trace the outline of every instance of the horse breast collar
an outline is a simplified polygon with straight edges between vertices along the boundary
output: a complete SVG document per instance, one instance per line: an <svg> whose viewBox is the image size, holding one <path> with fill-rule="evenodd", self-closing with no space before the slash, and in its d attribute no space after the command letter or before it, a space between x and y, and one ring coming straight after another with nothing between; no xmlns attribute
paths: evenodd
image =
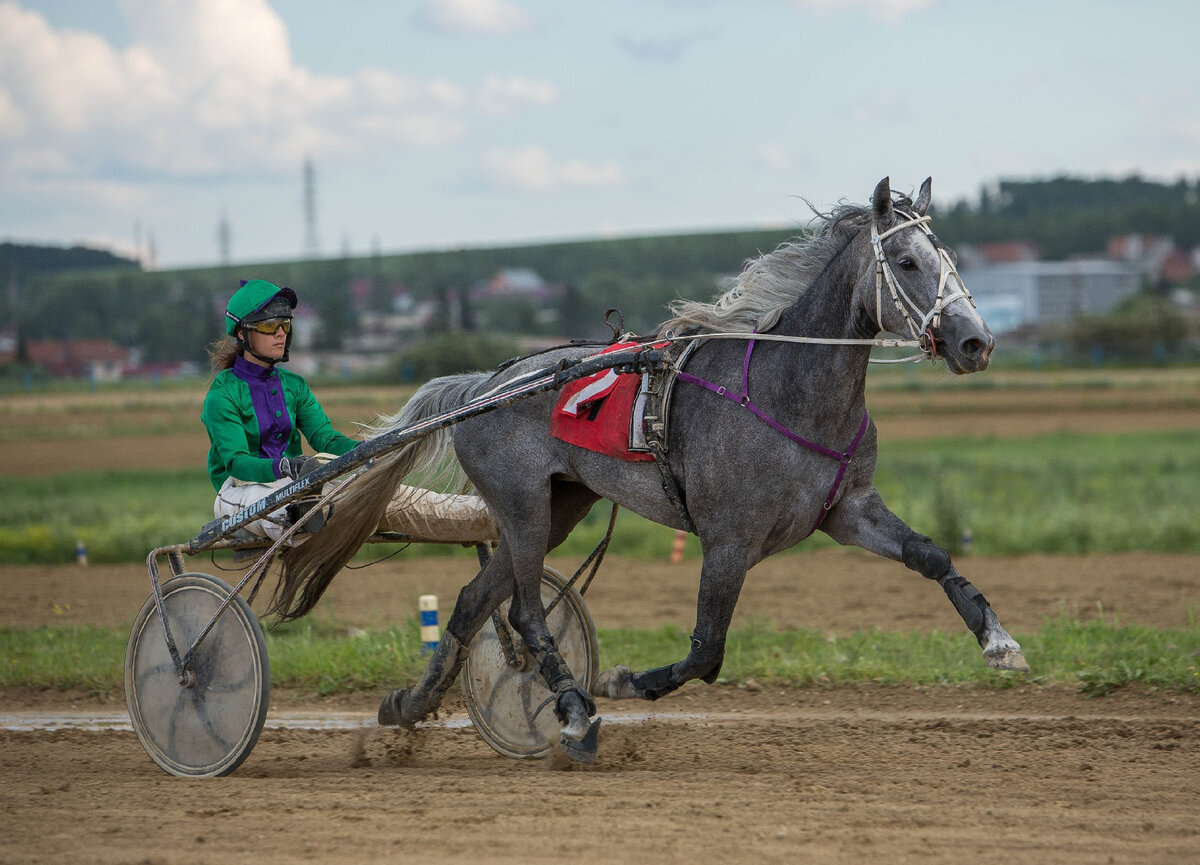
<svg viewBox="0 0 1200 865"><path fill-rule="evenodd" d="M748 374L750 359L755 346L755 338L749 338L743 364L741 392L737 393L688 373L682 371L684 356L673 367L679 380L700 386L745 408L773 429L792 441L814 452L837 461L839 465L836 476L816 520L809 531L809 536L819 527L836 499L841 487L847 468L869 425L869 413L864 409L862 420L856 433L846 450L839 452L801 437L773 418L752 402L749 395ZM664 446L662 456L654 449L656 459L664 474L664 488L684 518L687 531L696 532L684 504L682 491L666 463ZM667 482L668 476L674 483L676 494L672 495ZM654 448L653 437L648 434L648 440Z"/></svg>

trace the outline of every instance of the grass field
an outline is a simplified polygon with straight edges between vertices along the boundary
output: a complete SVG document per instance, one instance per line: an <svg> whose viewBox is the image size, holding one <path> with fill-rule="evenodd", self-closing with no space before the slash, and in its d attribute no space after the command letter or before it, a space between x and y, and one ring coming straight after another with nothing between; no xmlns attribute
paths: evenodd
<svg viewBox="0 0 1200 865"><path fill-rule="evenodd" d="M989 437L882 442L876 481L885 501L906 521L957 551L968 534L973 550L980 553L1050 552L1072 554L1140 549L1169 552L1200 552L1200 449L1193 431L1102 434L1060 433L1015 440ZM30 477L0 477L0 497L6 503L0 518L0 564L72 562L77 541L83 541L92 562L141 561L153 547L188 540L211 515L212 487L200 471L179 469L78 472ZM612 551L623 556L660 557L669 552L675 533L621 511ZM584 555L602 532L609 508L601 503L564 547L564 553ZM432 555L465 554L455 548L431 545L414 551ZM831 543L818 534L803 546L818 547ZM369 547L366 556L384 552Z"/></svg>
<svg viewBox="0 0 1200 865"><path fill-rule="evenodd" d="M1058 619L1034 634L1018 635L1026 652L1037 659L1036 675L999 674L982 667L976 647L960 633L885 633L871 629L838 639L812 629L779 630L766 623L730 632L722 675L723 680L795 687L854 683L940 685L982 684L1001 688L1028 681L1046 684L1072 684L1097 696L1133 684L1171 690L1200 691L1200 628L1165 630ZM323 628L307 622L266 634L274 686L322 695L386 688L393 682L415 680L425 665L416 621L404 627L357 632L350 639L343 628ZM0 628L0 688L17 686L105 694L121 693L126 630L85 626L64 626L29 629ZM687 637L674 627L655 630L600 630L601 670L623 662L635 669L651 668L676 655Z"/></svg>
<svg viewBox="0 0 1200 865"><path fill-rule="evenodd" d="M956 551L969 541L973 554L1053 553L1069 555L1127 551L1200 553L1200 370L1126 370L1114 372L1038 373L1014 370L990 377L952 378L908 370L873 373L868 402L880 429L879 490L902 518ZM203 440L196 431L201 393L183 386L153 390L78 391L6 397L0 405L0 578L3 565L70 563L81 540L93 562L141 562L152 547L188 540L209 517L213 492L202 469ZM860 633L837 639L806 629L777 630L767 622L732 633L724 677L801 685L846 682L987 683L1001 687L1010 679L983 671L975 648L960 635ZM1196 691L1200 631L1159 629L1059 619L1018 638L1039 658L1037 681L1073 682L1096 694L1131 683ZM414 675L422 664L414 626L366 631L358 640L306 623L270 635L273 678L278 684L322 693L372 688ZM0 629L0 685L109 691L119 689L125 630L65 626ZM676 656L681 634L670 630L601 630L602 664L614 661L648 665ZM395 389L330 388L322 399L340 427L398 408L406 394ZM618 557L665 559L675 534L622 511L611 551ZM600 505L560 552L581 559L602 534L608 507ZM473 557L473 551L433 545L405 553ZM818 535L798 549L816 549L831 544ZM362 556L386 555L387 547L370 547ZM689 555L698 555L696 538L689 538Z"/></svg>
<svg viewBox="0 0 1200 865"><path fill-rule="evenodd" d="M880 429L880 458L876 482L886 501L902 518L956 550L968 536L976 552L1200 551L1200 368L1055 371L1004 370L957 378L910 365L872 368L867 402ZM129 386L8 396L0 404L0 564L71 562L79 540L96 562L138 561L153 547L187 540L210 517L212 492L201 466L206 443L197 421L204 388L183 383L155 388ZM336 424L347 430L401 406L410 390L385 387L326 387L321 397ZM660 556L670 549L674 534L622 513L613 551L630 556ZM564 552L584 554L608 516L601 506ZM430 546L427 555L456 555L457 549ZM817 536L806 547L828 543Z"/></svg>

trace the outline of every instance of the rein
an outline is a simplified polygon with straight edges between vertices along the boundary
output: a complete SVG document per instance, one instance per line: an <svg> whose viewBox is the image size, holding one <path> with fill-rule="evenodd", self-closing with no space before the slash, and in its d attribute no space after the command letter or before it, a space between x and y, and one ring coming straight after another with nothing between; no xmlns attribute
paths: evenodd
<svg viewBox="0 0 1200 865"><path fill-rule="evenodd" d="M887 364L918 362L926 358L935 359L936 355L931 348L927 349L926 345L932 346L932 342L925 339L880 338L872 339L838 338L825 338L739 332L725 332L715 333L704 332L675 336L654 337L654 341L666 341L679 342L692 340L723 339L758 340L810 344L837 345L858 345L888 348L921 348L920 353L903 358L887 359L870 358L868 363Z"/></svg>
<svg viewBox="0 0 1200 865"><path fill-rule="evenodd" d="M956 300L967 300L974 308L974 302L945 247L934 241L940 260L939 286L934 305L924 314L898 283L882 249L883 240L909 227L918 227L933 240L933 234L928 225L932 217L904 215L910 217L880 234L872 222L870 239L875 261L876 322L882 328L882 288L886 285L895 306L902 316L913 338L879 338L867 339L845 338L827 338L739 332L705 333L661 336L654 339L677 341L712 339L766 340L808 344L837 345L856 345L887 348L918 348L920 353L906 357L891 359L869 359L869 363L886 364L917 362L924 359L937 360L933 330L940 327L942 311ZM958 285L947 294L947 286L952 278ZM919 316L919 325L913 318Z"/></svg>

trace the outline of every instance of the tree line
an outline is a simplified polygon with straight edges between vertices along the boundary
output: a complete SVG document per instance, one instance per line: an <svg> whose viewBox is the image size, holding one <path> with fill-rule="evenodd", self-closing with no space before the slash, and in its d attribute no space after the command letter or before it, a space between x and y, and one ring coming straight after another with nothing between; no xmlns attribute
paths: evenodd
<svg viewBox="0 0 1200 865"><path fill-rule="evenodd" d="M806 227L799 224L778 229L628 238L293 261L169 271L143 271L133 262L102 251L0 244L0 326L10 321L21 339L106 338L140 350L146 362L202 361L211 342L222 335L222 307L241 279L260 277L296 288L319 314L318 348L353 350L357 313L350 292L353 281L369 280L368 309L384 309L391 301L391 286L403 285L415 300L434 299L438 304L431 335L476 327L483 316L490 331L578 338L605 338L604 309L620 307L628 329L646 333L667 316L667 305L677 297L708 299L719 290L719 279L736 274L746 261L799 234ZM1113 234L1166 234L1188 249L1200 245L1200 181L1154 182L1134 176L1122 179L1002 180L981 190L978 202L963 201L933 208L935 230L951 246L974 242L1025 240L1035 242L1048 260L1101 252ZM507 267L528 267L562 288L556 316L539 316L531 301L518 298L479 302L488 308L471 310L469 287ZM449 314L452 297L459 299L458 319Z"/></svg>

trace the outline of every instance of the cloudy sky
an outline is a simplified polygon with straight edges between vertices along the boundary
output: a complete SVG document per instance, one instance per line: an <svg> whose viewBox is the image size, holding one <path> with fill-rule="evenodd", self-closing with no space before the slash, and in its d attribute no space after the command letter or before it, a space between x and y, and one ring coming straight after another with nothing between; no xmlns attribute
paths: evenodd
<svg viewBox="0 0 1200 865"><path fill-rule="evenodd" d="M224 215L230 230L232 260L245 263L297 258L305 252L304 162L315 166L317 236L321 254L391 252L578 238L801 224L809 214L801 196L824 208L842 199L863 202L882 175L909 191L932 174L936 201L975 198L981 185L1003 178L1140 175L1165 180L1200 175L1200 97L1195 60L1200 3L1109 0L609 0L0 0L0 241L104 246L126 254L152 246L163 268L211 264L219 259L218 227Z"/></svg>

